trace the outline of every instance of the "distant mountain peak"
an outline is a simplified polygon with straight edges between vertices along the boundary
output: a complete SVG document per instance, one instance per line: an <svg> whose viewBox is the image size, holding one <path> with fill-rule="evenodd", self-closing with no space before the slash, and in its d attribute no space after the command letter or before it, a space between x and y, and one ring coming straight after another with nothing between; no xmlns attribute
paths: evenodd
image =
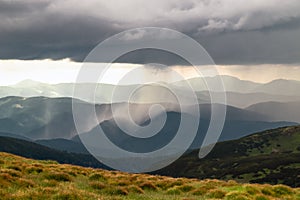
<svg viewBox="0 0 300 200"><path fill-rule="evenodd" d="M23 87L34 86L42 84L43 83L34 80L28 79L24 79L26 80L21 81L16 84L14 85L16 86L18 86L21 87L19 86Z"/></svg>
<svg viewBox="0 0 300 200"><path fill-rule="evenodd" d="M300 82L296 80L284 79L277 79L273 80L266 84L279 83L300 83Z"/></svg>

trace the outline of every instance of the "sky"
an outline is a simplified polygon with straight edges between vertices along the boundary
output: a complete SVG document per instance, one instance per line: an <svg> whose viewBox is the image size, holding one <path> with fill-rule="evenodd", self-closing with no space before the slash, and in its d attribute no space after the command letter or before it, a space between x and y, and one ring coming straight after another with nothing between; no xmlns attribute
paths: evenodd
<svg viewBox="0 0 300 200"><path fill-rule="evenodd" d="M0 85L13 85L27 79L51 84L62 83L70 83L75 82L82 66L82 63L73 61L67 59L54 61L49 59L47 60L0 60ZM217 68L220 75L227 75L236 77L243 80L247 80L262 83L266 83L276 79L283 79L296 80L300 81L300 66L284 65L265 64L263 65L224 65L214 66ZM143 73L157 73L157 80L163 80L167 82L172 82L180 80L176 78L170 78L173 71L178 74L187 79L199 76L195 72L195 68L192 66L183 66L179 65L168 68L168 70L161 70L159 74L154 68L144 68L145 72ZM112 84L116 84L128 73L134 69L139 68L143 68L143 64L121 63L113 63L100 82ZM143 83L145 80L140 80L135 77L134 80L130 79L126 80L125 84Z"/></svg>
<svg viewBox="0 0 300 200"><path fill-rule="evenodd" d="M64 0L28 0L24 1L12 0L1 0L0 5L0 68L1 76L0 84L12 84L24 78L28 78L48 82L68 82L73 80L82 61L95 46L110 36L132 28L145 27L156 27L169 28L184 33L198 42L205 48L218 67L220 74L232 75L244 79L262 82L267 82L278 78L293 79L299 80L300 52L300 0L288 0L284 1L276 0L253 0L249 1L235 0L154 0L150 1L132 0L90 0L86 1ZM168 66L183 71L189 77L190 67L172 55L153 51L145 51L143 52L135 52L126 58L118 60L121 64L117 64L108 76L106 82L112 82L133 67L157 60Z"/></svg>

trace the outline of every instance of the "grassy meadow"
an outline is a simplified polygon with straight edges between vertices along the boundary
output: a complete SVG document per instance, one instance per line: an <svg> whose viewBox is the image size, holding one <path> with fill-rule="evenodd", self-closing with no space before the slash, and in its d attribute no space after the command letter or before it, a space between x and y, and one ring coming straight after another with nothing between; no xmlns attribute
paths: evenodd
<svg viewBox="0 0 300 200"><path fill-rule="evenodd" d="M60 200L75 199L94 199L98 200L127 199L180 199L184 200L203 199L215 199L244 200L253 199L257 200L290 199L300 199L300 188L293 188L283 185L241 184L234 181L204 180L181 178L174 178L141 174L131 174L120 172L81 167L72 165L60 164L54 161L40 161L25 158L6 153L0 153L0 196L2 200L9 199L23 200L28 199L55 199Z"/></svg>

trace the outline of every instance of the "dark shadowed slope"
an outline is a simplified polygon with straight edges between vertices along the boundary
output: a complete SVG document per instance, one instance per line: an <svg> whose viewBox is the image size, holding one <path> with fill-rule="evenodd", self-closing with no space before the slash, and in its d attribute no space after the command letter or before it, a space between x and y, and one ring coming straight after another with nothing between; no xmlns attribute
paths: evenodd
<svg viewBox="0 0 300 200"><path fill-rule="evenodd" d="M0 136L14 138L28 141L32 141L32 140L26 137L16 134L4 132L0 132Z"/></svg>
<svg viewBox="0 0 300 200"><path fill-rule="evenodd" d="M44 146L46 146L50 148L74 153L89 154L85 147L80 141L76 142L71 140L60 138L56 138L58 139L40 140L33 141L36 143Z"/></svg>
<svg viewBox="0 0 300 200"><path fill-rule="evenodd" d="M198 150L195 151L183 157L171 165L156 173L174 176L178 177L182 176L186 177L207 178L229 179L233 179L244 182L273 183L271 184L284 183L296 187L300 187L300 126L293 126L269 130L258 133L236 140L218 143L206 158L200 160L198 157Z"/></svg>
<svg viewBox="0 0 300 200"><path fill-rule="evenodd" d="M98 162L95 158L90 155L83 154L69 153L57 150L31 142L19 139L7 137L0 137L0 151L5 152L11 153L29 158L39 159L44 160L54 160L59 162L60 163L64 163L73 164L90 167L95 167L106 168L105 166Z"/></svg>

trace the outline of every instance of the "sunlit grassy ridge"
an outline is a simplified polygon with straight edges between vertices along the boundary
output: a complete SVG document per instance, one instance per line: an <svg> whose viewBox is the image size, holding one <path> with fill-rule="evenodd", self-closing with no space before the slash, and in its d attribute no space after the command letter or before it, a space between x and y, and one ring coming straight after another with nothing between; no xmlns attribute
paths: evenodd
<svg viewBox="0 0 300 200"><path fill-rule="evenodd" d="M258 200L273 199L300 199L300 188L291 188L283 185L279 185L239 184L234 181L205 180L201 180L181 178L173 178L161 176L156 176L140 174L131 174L76 166L59 164L53 161L41 161L24 158L6 153L0 153L0 195L1 199L192 199L237 199L241 200L246 199L254 199Z"/></svg>

